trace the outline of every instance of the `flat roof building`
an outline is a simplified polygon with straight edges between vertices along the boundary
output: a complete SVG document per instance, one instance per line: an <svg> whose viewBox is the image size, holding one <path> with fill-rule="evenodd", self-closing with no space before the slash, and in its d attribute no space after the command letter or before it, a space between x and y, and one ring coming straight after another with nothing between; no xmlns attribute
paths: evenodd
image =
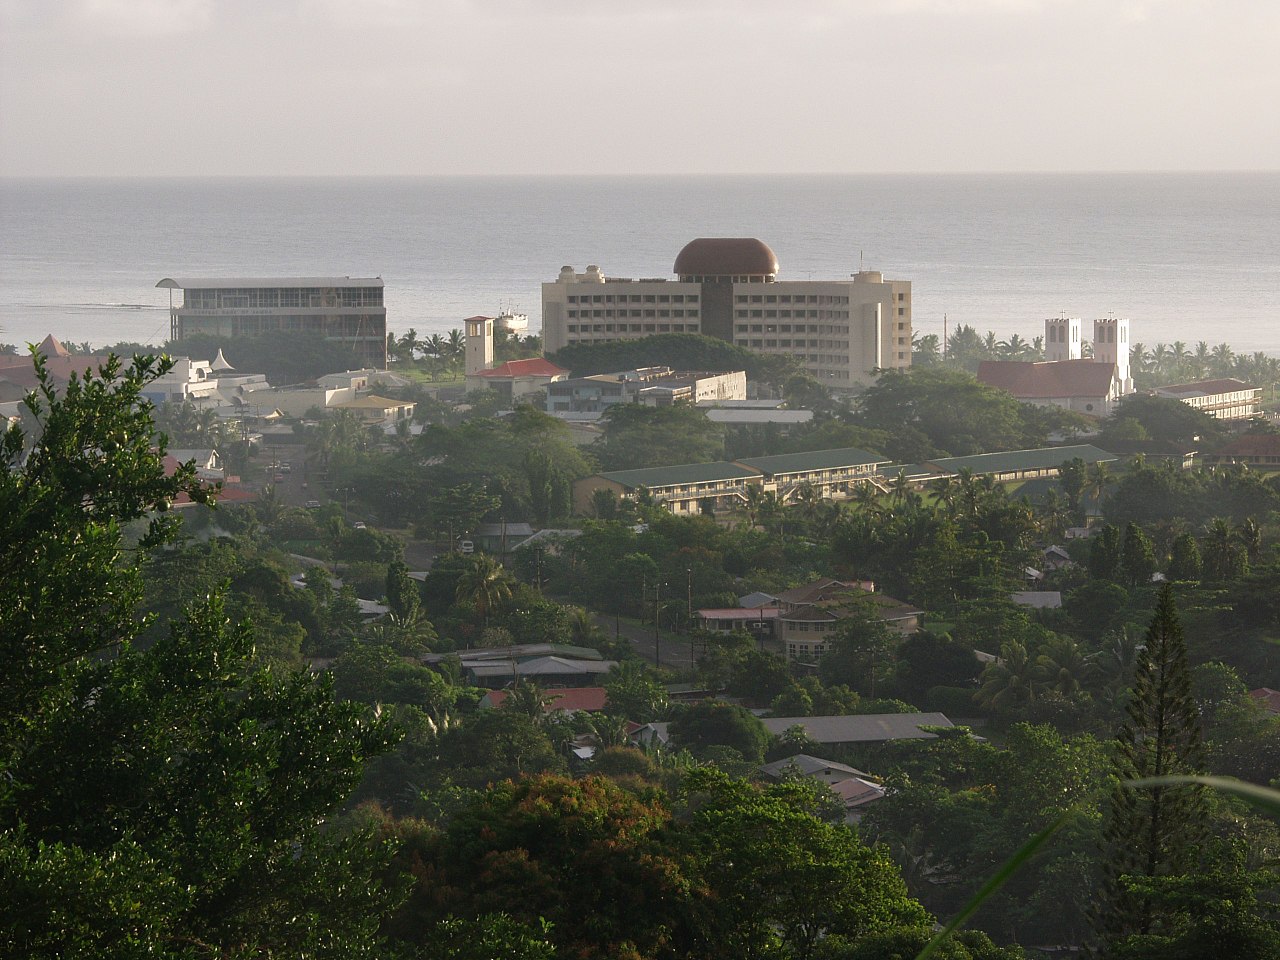
<svg viewBox="0 0 1280 960"><path fill-rule="evenodd" d="M767 245L755 238L699 238L682 248L674 264L675 280L608 277L594 264L581 273L566 265L554 282L543 284L543 334L545 349L552 353L570 344L633 340L666 333L694 333L717 338L759 353L796 356L805 370L832 388L855 388L872 381L875 370L909 368L911 361L911 282L887 280L877 271L862 271L839 280L778 280L779 261Z"/></svg>
<svg viewBox="0 0 1280 960"><path fill-rule="evenodd" d="M298 278L163 278L156 287L183 291L182 305L170 305L171 339L180 341L196 334L236 338L250 338L274 331L315 332L329 340L347 343L363 364L380 369L386 369L386 313L382 278L306 277Z"/></svg>

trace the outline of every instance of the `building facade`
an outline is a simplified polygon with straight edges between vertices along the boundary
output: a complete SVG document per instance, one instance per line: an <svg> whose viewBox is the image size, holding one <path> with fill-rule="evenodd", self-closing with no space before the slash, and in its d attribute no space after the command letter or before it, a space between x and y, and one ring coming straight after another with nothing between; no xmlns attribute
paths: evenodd
<svg viewBox="0 0 1280 960"><path fill-rule="evenodd" d="M745 399L747 382L745 371L715 372L676 372L667 367L650 367L641 369L562 380L547 386L547 412L598 412L620 403L641 403L653 406L667 406L676 403L707 403Z"/></svg>
<svg viewBox="0 0 1280 960"><path fill-rule="evenodd" d="M887 280L877 271L862 271L845 280L780 280L777 258L766 244L754 238L699 238L686 245L673 265L677 280L609 278L595 264L580 274L567 265L554 282L543 284L543 334L546 351L553 352L569 344L638 339L663 333L692 333L715 337L756 352L797 356L806 371L830 387L852 389L871 382L876 370L906 368L911 363L911 282Z"/></svg>
<svg viewBox="0 0 1280 960"><path fill-rule="evenodd" d="M1155 390L1155 395L1178 400L1217 419L1226 420L1247 420L1262 416L1262 388L1252 386L1234 378L1217 379L1160 387Z"/></svg>
<svg viewBox="0 0 1280 960"><path fill-rule="evenodd" d="M250 338L274 331L312 332L349 345L362 363L384 370L386 366L386 315L382 278L329 277L325 278L283 278L163 279L156 284L160 288L183 291L183 304L170 307L171 338L179 341L196 334L236 338Z"/></svg>

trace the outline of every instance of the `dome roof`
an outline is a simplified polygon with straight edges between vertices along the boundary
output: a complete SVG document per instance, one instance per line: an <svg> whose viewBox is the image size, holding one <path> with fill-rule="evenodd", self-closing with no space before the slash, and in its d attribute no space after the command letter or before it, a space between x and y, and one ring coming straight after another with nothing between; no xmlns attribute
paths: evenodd
<svg viewBox="0 0 1280 960"><path fill-rule="evenodd" d="M691 241L682 249L675 261L674 273L680 276L701 276L776 275L779 269L777 258L767 244L755 238L700 238Z"/></svg>

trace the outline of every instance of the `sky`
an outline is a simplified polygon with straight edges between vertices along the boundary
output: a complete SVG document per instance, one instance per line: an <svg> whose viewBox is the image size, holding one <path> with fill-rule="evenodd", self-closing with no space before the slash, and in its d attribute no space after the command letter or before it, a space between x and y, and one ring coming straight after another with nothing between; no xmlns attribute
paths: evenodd
<svg viewBox="0 0 1280 960"><path fill-rule="evenodd" d="M1280 2L1271 0L145 0L0 0L0 176L611 174L709 174L1280 169Z"/></svg>

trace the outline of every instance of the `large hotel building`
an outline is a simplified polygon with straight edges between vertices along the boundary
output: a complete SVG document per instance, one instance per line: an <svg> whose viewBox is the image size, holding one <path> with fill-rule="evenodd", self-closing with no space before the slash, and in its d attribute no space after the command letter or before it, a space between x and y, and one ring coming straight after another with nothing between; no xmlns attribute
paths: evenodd
<svg viewBox="0 0 1280 960"><path fill-rule="evenodd" d="M305 278L161 279L156 287L183 291L183 304L171 307L171 339L180 340L195 334L240 338L251 338L270 331L310 331L349 345L365 366L386 368L386 313L382 278Z"/></svg>
<svg viewBox="0 0 1280 960"><path fill-rule="evenodd" d="M763 241L749 238L701 238L689 242L675 259L675 281L663 278L638 279L606 277L598 266L588 266L584 274L564 266L556 280L542 285L544 349L550 354L569 344L637 339L664 333L697 333L725 340L758 353L794 355L808 372L831 387L857 387L872 381L874 370L910 367L911 357L911 282L884 279L878 271L862 271L845 280L778 280L778 259Z"/></svg>

